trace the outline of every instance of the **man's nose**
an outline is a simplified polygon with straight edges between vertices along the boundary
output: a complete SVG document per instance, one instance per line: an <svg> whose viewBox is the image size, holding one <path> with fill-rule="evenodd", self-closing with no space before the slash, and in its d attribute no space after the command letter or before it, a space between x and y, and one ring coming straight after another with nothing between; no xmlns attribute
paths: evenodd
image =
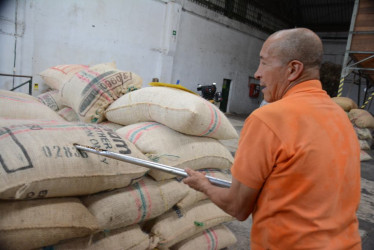
<svg viewBox="0 0 374 250"><path fill-rule="evenodd" d="M256 79L260 79L261 76L260 75L259 69L258 68L254 75L255 80Z"/></svg>

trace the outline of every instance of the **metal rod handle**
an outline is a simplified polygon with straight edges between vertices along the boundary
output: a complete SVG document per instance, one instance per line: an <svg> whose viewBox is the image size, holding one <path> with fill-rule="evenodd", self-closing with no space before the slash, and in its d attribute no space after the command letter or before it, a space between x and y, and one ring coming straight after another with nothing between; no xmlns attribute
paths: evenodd
<svg viewBox="0 0 374 250"><path fill-rule="evenodd" d="M179 176L184 177L188 177L188 174L182 169L177 168L158 163L137 158L130 156L109 151L82 145L74 144L77 149L89 152L110 158L130 163L148 168L156 169L165 172ZM231 186L231 182L210 176L206 175L206 178L213 184L217 186L222 187L228 188Z"/></svg>

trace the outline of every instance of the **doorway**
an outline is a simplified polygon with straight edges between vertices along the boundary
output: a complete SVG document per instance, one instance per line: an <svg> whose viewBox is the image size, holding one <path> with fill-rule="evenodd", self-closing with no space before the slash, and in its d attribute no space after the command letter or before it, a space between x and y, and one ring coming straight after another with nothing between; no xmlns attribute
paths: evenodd
<svg viewBox="0 0 374 250"><path fill-rule="evenodd" d="M225 113L227 111L227 107L229 95L230 87L231 83L231 79L223 79L222 92L222 97L223 99L220 104L220 110Z"/></svg>

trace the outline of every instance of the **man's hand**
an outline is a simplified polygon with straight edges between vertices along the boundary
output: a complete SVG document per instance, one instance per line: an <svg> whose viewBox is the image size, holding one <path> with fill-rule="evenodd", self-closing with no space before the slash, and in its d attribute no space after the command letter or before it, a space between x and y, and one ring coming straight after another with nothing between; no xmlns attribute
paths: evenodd
<svg viewBox="0 0 374 250"><path fill-rule="evenodd" d="M245 220L250 214L253 210L259 191L255 189L250 188L241 183L234 178L232 178L232 184L230 188L224 188L215 186L206 178L205 174L200 172L189 169L185 169L185 170L189 176L184 179L183 182L192 188L198 191L202 192L208 196L210 200L227 213L235 217L239 220Z"/></svg>
<svg viewBox="0 0 374 250"><path fill-rule="evenodd" d="M182 181L190 187L198 191L205 193L208 186L212 185L209 181L205 176L205 173L203 173L186 168L185 170L189 176Z"/></svg>

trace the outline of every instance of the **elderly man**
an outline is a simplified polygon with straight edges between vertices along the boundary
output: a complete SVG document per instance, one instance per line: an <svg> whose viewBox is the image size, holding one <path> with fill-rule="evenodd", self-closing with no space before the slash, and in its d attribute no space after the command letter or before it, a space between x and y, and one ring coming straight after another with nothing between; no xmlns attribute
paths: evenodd
<svg viewBox="0 0 374 250"><path fill-rule="evenodd" d="M251 237L251 249L361 249L361 245L356 214L360 198L360 149L355 132L345 112L333 102L322 88L319 79L319 70L323 53L322 42L314 32L303 27L275 32L265 42L260 53L260 64L255 75L263 89L264 98L269 104L254 111L245 121L232 169L232 186L228 189L213 186L202 173L187 169L189 177L183 180L189 186L206 194L215 204L239 220L245 220L252 212L253 222Z"/></svg>

